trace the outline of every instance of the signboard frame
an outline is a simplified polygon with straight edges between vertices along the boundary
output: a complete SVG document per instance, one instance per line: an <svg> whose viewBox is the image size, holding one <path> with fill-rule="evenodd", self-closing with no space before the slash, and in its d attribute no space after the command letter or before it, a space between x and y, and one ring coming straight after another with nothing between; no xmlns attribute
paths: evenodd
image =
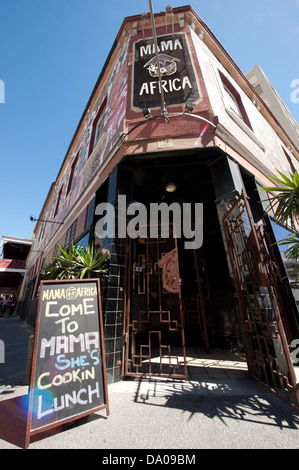
<svg viewBox="0 0 299 470"><path fill-rule="evenodd" d="M110 415L109 405L107 381L104 342L103 323L101 303L101 299L100 280L96 278L94 279L78 279L41 281L37 313L36 328L35 334L33 354L31 376L29 390L29 401L25 443L25 448L28 448L30 443L30 437L34 435L39 434L54 428L71 422L101 410L106 409L106 416ZM43 298L44 287L52 285L57 289L59 284L65 288L69 285L75 284L82 288L84 284L96 284L97 290L97 309L96 313L99 336L99 349L101 357L101 362L96 366L102 368L101 375L102 381L103 403L99 405L93 406L84 411L71 415L66 418L55 420L48 424L42 425L36 429L32 429L33 406L34 396L35 377L37 369L38 360L37 356L41 330L41 310Z"/></svg>

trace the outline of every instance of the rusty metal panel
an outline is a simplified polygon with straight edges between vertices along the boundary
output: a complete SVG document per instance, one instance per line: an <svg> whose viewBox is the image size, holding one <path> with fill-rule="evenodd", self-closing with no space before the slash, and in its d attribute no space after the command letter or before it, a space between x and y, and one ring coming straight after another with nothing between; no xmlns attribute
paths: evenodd
<svg viewBox="0 0 299 470"><path fill-rule="evenodd" d="M230 206L223 218L223 223L230 262L234 279L247 346L249 368L253 377L293 407L299 412L299 396L294 369L291 359L290 346L287 340L286 331L287 312L283 311L284 307L277 284L277 277L260 228L254 224L246 195L242 193L238 199Z"/></svg>
<svg viewBox="0 0 299 470"><path fill-rule="evenodd" d="M178 256L175 237L166 238L160 237L155 239L132 240L128 237L127 246L125 272L124 335L122 365L122 373L126 376L154 376L187 379L186 357L182 314Z"/></svg>

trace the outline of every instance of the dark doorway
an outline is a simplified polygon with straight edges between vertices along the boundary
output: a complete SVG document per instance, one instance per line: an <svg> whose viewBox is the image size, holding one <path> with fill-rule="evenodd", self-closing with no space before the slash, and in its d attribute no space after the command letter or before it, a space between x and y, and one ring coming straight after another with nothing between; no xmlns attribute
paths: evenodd
<svg viewBox="0 0 299 470"><path fill-rule="evenodd" d="M165 202L169 205L175 202L180 204L189 203L193 204L198 203L203 204L203 246L195 250L185 248L186 239L180 238L176 240L178 254L180 287L180 298L182 313L182 329L187 347L203 347L208 353L213 348L237 349L243 350L233 285L229 273L219 220L215 202L215 196L212 178L208 163L211 156L203 153L201 159L198 155L186 156L179 156L173 155L163 158L152 157L132 158L126 162L126 168L133 173L133 200L143 204L149 208L151 203L158 203ZM127 290L127 303L128 313L133 311L138 303L146 302L141 298L147 294L139 292L139 296ZM136 263L136 250L141 247L135 244L131 251L131 263ZM168 192L166 187L171 182L175 187L174 192ZM140 261L138 279L143 276ZM132 273L127 272L127 279L132 278ZM174 339L172 346L176 346Z"/></svg>

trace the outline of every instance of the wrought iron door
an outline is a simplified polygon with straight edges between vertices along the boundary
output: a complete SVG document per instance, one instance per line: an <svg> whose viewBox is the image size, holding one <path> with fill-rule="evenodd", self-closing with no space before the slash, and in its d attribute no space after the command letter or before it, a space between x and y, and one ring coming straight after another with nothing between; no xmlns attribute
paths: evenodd
<svg viewBox="0 0 299 470"><path fill-rule="evenodd" d="M179 268L176 239L172 237L168 238L161 237L133 240L128 237L127 246L125 273L124 312L124 336L122 366L123 376L154 376L187 379L186 358L181 303Z"/></svg>
<svg viewBox="0 0 299 470"><path fill-rule="evenodd" d="M293 407L299 412L299 396L294 369L291 359L289 346L283 322L287 320L287 312L283 311L284 306L279 297L279 293L275 271L261 229L255 226L248 203L246 195L243 193L229 208L223 218L223 222L228 252L238 298L241 317L244 329L245 339L247 345L248 363L253 378L260 382Z"/></svg>

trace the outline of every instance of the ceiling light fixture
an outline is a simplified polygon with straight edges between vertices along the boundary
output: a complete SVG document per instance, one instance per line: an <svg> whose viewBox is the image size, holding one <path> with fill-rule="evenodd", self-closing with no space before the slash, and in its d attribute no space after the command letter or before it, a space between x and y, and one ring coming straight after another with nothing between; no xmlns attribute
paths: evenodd
<svg viewBox="0 0 299 470"><path fill-rule="evenodd" d="M170 193L172 193L176 191L177 187L175 183L168 183L165 187L166 191Z"/></svg>

